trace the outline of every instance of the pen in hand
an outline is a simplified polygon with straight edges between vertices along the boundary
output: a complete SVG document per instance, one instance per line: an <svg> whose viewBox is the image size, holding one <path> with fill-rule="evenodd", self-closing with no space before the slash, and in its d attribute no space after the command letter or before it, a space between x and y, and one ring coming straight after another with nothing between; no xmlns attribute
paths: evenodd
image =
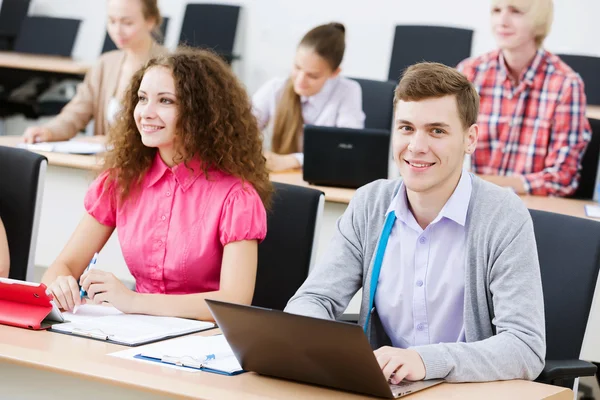
<svg viewBox="0 0 600 400"><path fill-rule="evenodd" d="M98 253L96 252L88 265L85 270L84 273L88 271L95 265L97 261ZM87 297L87 293L81 285L80 288L80 297L81 301L86 295ZM74 315L78 310L78 306L75 306L73 310Z"/></svg>

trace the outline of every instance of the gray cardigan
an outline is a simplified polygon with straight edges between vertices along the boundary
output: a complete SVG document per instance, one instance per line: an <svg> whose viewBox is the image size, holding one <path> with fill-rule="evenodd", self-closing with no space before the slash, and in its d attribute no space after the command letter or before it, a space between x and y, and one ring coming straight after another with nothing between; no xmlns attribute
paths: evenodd
<svg viewBox="0 0 600 400"><path fill-rule="evenodd" d="M466 222L464 321L466 343L443 343L412 347L420 354L426 368L426 379L443 378L452 382L484 381L518 379L535 379L544 368L545 348L545 331L544 308L539 263L531 217L523 202L512 192L472 176L473 187ZM371 273L377 245L388 208L401 180L380 180L358 189L343 216L337 222L336 232L325 254L302 286L288 304L284 311L326 319L337 319L345 310L353 295L363 286L363 292L359 323L364 326L367 313L372 313L366 333L374 349L391 343L382 326L375 309L368 310Z"/></svg>

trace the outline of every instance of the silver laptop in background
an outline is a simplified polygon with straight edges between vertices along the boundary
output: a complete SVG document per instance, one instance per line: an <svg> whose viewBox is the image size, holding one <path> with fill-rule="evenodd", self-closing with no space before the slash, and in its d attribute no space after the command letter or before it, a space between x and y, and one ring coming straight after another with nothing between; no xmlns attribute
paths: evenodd
<svg viewBox="0 0 600 400"><path fill-rule="evenodd" d="M399 385L390 385L384 377L370 345L361 327L355 324L319 319L291 314L280 311L210 300L205 300L212 314L244 370L275 377L323 386L385 398L398 398L431 387L444 381L436 380L414 382L403 382Z"/></svg>

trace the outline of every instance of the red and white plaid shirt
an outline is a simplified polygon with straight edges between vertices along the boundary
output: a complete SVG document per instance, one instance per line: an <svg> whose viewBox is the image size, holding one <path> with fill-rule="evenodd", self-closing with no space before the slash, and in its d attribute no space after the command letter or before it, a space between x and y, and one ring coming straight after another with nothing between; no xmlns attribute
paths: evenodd
<svg viewBox="0 0 600 400"><path fill-rule="evenodd" d="M487 175L519 175L523 177L525 189L529 194L563 196L572 194L578 186L581 159L591 136L590 126L586 116L586 101L583 82L578 74L556 56L540 48L516 87L511 83L502 54L499 50L461 62L457 68L473 83L480 96L480 107L478 119L479 135L477 147L471 159L473 173Z"/></svg>

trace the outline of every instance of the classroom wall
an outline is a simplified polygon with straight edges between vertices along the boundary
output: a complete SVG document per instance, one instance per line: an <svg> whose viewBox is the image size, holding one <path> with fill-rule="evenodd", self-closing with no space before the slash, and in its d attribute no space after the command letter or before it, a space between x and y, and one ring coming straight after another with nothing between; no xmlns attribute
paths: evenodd
<svg viewBox="0 0 600 400"><path fill-rule="evenodd" d="M489 28L489 0L421 0L417 1L397 0L235 0L229 1L213 0L212 3L239 4L244 7L243 19L237 44L244 60L234 68L252 93L270 77L286 74L291 64L296 44L306 31L317 24L337 20L347 25L347 53L342 66L346 75L376 79L386 79L393 38L393 32L395 24L436 24L470 28L475 30L473 49L473 54L479 54L495 47ZM596 23L600 12L600 0L555 0L555 17L553 29L546 43L548 49L555 52L566 52L600 56L600 24ZM83 20L74 50L74 58L93 61L100 52L105 33L105 0L32 0L30 14L76 17ZM159 4L164 15L171 18L166 37L166 45L172 48L176 45L187 0L160 0Z"/></svg>

